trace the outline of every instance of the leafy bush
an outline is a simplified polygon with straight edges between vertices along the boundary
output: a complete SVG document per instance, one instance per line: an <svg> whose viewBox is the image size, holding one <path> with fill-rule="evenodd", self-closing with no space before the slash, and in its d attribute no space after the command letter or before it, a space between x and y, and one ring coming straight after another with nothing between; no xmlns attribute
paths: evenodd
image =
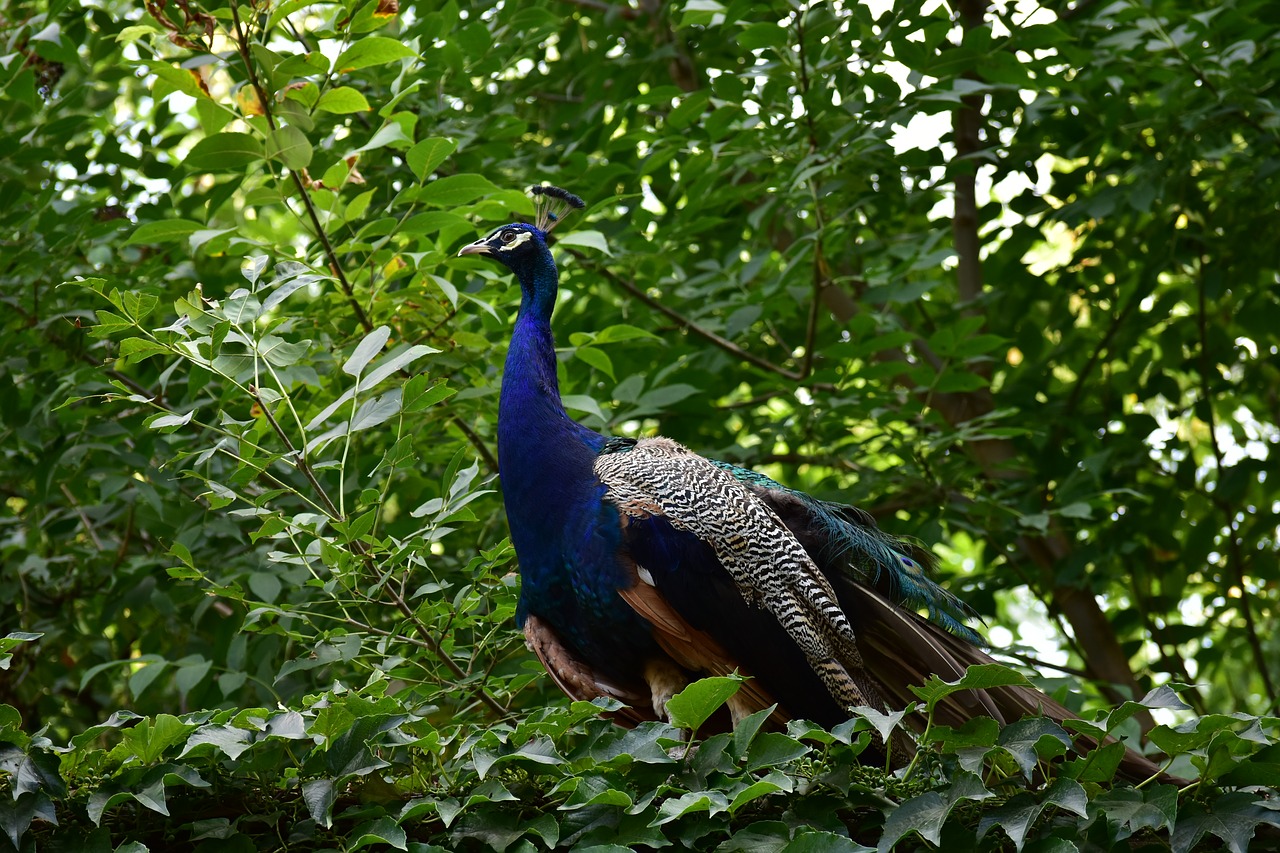
<svg viewBox="0 0 1280 853"><path fill-rule="evenodd" d="M732 850L865 850L920 846L921 839L951 849L1008 846L1018 850L1101 849L1166 840L1174 851L1196 850L1212 839L1237 852L1275 843L1280 819L1254 786L1275 784L1280 720L1218 715L1152 731L1152 739L1177 761L1189 758L1201 777L1182 791L1153 777L1136 786L1111 785L1122 745L1113 745L1058 763L1073 735L1048 720L1029 719L1003 729L981 718L959 731L930 729L923 761L897 773L860 759L870 743L885 744L903 715L858 717L829 731L796 721L784 732L767 730L767 710L745 719L735 731L688 744L688 737L737 687L732 679L708 679L689 687L674 700L678 727L651 722L629 732L600 717L601 708L587 703L547 708L487 727L434 722L438 709L384 694L386 684L315 694L291 709L239 709L146 717L121 711L62 746L23 733L15 716L3 719L4 762L14 797L0 806L11 841L38 836L57 849L169 849L202 843L200 849L356 849L377 843L401 850L457 849L473 845L495 849L679 847ZM935 683L920 691L927 708L950 691L1022 680L1015 671L992 665L952 684ZM1163 689L1087 724L1081 720L1067 728L1092 733L1110 730L1140 709L1181 705ZM1266 837L1249 844L1259 826Z"/></svg>

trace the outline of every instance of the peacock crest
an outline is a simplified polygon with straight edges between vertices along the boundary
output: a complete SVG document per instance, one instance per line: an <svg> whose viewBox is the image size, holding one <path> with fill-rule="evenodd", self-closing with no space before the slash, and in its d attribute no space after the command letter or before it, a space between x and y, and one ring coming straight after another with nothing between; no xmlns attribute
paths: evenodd
<svg viewBox="0 0 1280 853"><path fill-rule="evenodd" d="M550 231L572 211L585 208L585 203L580 197L559 187L538 185L530 188L530 193L534 196L535 212L535 226L545 233Z"/></svg>

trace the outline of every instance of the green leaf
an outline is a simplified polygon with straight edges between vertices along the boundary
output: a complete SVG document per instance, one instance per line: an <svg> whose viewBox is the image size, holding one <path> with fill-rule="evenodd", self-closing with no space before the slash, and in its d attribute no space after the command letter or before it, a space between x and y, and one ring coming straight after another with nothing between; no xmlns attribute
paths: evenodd
<svg viewBox="0 0 1280 853"><path fill-rule="evenodd" d="M133 361L141 361L153 355L169 354L169 348L161 344L142 338L128 338L121 342L118 354L121 359L129 359Z"/></svg>
<svg viewBox="0 0 1280 853"><path fill-rule="evenodd" d="M1176 815L1176 793L1173 800L1174 806L1173 818L1169 817L1163 810L1146 801L1143 792L1129 788L1117 788L1102 793L1095 797L1091 804L1094 812L1103 816L1108 823L1116 825L1116 838L1122 840L1149 827L1157 830L1171 826Z"/></svg>
<svg viewBox="0 0 1280 853"><path fill-rule="evenodd" d="M791 762L809 753L811 748L788 735L778 732L764 732L756 737L749 750L746 759L746 770L753 771Z"/></svg>
<svg viewBox="0 0 1280 853"><path fill-rule="evenodd" d="M174 89L193 98L209 100L211 96L200 83L192 70L181 68L169 62L161 60L145 60L139 63L156 75L158 79L167 84Z"/></svg>
<svg viewBox="0 0 1280 853"><path fill-rule="evenodd" d="M12 659L11 651L23 643L35 641L43 637L44 633L22 632L11 632L3 638L0 638L0 671L9 669ZM12 710L11 706L0 705L0 710L7 708Z"/></svg>
<svg viewBox="0 0 1280 853"><path fill-rule="evenodd" d="M194 410L184 415L170 414L158 415L151 418L146 422L147 427L151 429L171 431L190 422L194 414Z"/></svg>
<svg viewBox="0 0 1280 853"><path fill-rule="evenodd" d="M872 726L880 737L883 743L889 743L893 731L901 726L901 721L909 714L914 712L917 706L914 704L904 709L887 713L883 713L873 708L863 706L857 707L853 710L862 718L870 722Z"/></svg>
<svg viewBox="0 0 1280 853"><path fill-rule="evenodd" d="M739 721L734 728L733 752L736 758L741 758L745 756L761 728L776 708L776 704L769 707L753 713Z"/></svg>
<svg viewBox="0 0 1280 853"><path fill-rule="evenodd" d="M1081 782L1109 782L1113 780L1117 769L1126 752L1125 744L1117 741L1103 745L1091 751L1086 759L1069 762L1074 766L1080 766L1079 774L1076 778Z"/></svg>
<svg viewBox="0 0 1280 853"><path fill-rule="evenodd" d="M921 837L935 845L940 842L942 827L951 810L953 804L947 802L938 792L930 791L911 798L887 814L881 838L876 848L879 853L886 853L903 837L913 831L919 833Z"/></svg>
<svg viewBox="0 0 1280 853"><path fill-rule="evenodd" d="M1280 816L1274 809L1263 807L1257 794L1248 792L1231 792L1218 797L1213 803L1211 810L1206 810L1201 804L1193 802L1179 818L1171 840L1173 853L1185 853L1194 849L1206 833L1219 837L1233 853L1248 853L1251 841L1258 826L1265 823L1275 827L1280 826Z"/></svg>
<svg viewBox="0 0 1280 853"><path fill-rule="evenodd" d="M394 819L384 816L373 821L359 826L353 831L352 836L355 840L349 849L354 850L376 844L386 844L397 850L408 850L408 841L406 831L398 825Z"/></svg>
<svg viewBox="0 0 1280 853"><path fill-rule="evenodd" d="M185 756L197 747L208 744L213 746L232 760L238 759L251 746L252 734L245 730L225 725L206 725L199 728L187 739L181 754Z"/></svg>
<svg viewBox="0 0 1280 853"><path fill-rule="evenodd" d="M494 193L499 192L499 188L486 178L476 174L457 174L436 179L426 184L422 189L420 196L422 203L438 207L456 207Z"/></svg>
<svg viewBox="0 0 1280 853"><path fill-rule="evenodd" d="M140 698L150 686L164 671L168 665L168 661L151 656L152 660L133 673L128 680L129 690L135 698Z"/></svg>
<svg viewBox="0 0 1280 853"><path fill-rule="evenodd" d="M1272 743L1242 761L1220 777L1221 784L1228 786L1261 786L1280 789L1280 743Z"/></svg>
<svg viewBox="0 0 1280 853"><path fill-rule="evenodd" d="M755 50L767 47L780 47L788 43L789 37L789 31L775 22L762 22L749 25L735 36L737 44L748 50Z"/></svg>
<svg viewBox="0 0 1280 853"><path fill-rule="evenodd" d="M398 148L404 147L411 141L400 124L396 122L388 122L377 130L368 142L356 149L352 154L379 149L387 147Z"/></svg>
<svg viewBox="0 0 1280 853"><path fill-rule="evenodd" d="M278 160L286 167L292 170L301 170L309 165L313 156L313 150L311 144L301 129L291 125L287 125L278 128L269 134L265 150L268 158Z"/></svg>
<svg viewBox="0 0 1280 853"><path fill-rule="evenodd" d="M1012 757L1026 776L1030 778L1039 760L1063 755L1071 746L1071 738L1057 723L1043 717L1028 717L1005 727L1001 732L998 744Z"/></svg>
<svg viewBox="0 0 1280 853"><path fill-rule="evenodd" d="M451 388L445 381L428 388L429 379L424 375L414 377L406 384L402 400L402 411L406 414L410 414L423 411L455 394L457 389Z"/></svg>
<svg viewBox="0 0 1280 853"><path fill-rule="evenodd" d="M399 40L376 36L366 36L359 39L339 56L332 66L340 74L371 66L385 64L416 55L414 51Z"/></svg>
<svg viewBox="0 0 1280 853"><path fill-rule="evenodd" d="M667 709L672 725L696 732L709 717L735 695L744 679L737 675L704 678L694 682L667 701Z"/></svg>
<svg viewBox="0 0 1280 853"><path fill-rule="evenodd" d="M627 324L614 324L605 327L594 335L593 342L598 345L636 339L661 340L658 336L647 330Z"/></svg>
<svg viewBox="0 0 1280 853"><path fill-rule="evenodd" d="M371 108L363 94L354 88L342 86L325 91L315 105L315 110L328 112L336 114L346 114L369 111Z"/></svg>
<svg viewBox="0 0 1280 853"><path fill-rule="evenodd" d="M791 842L781 848L780 853L873 853L874 849L860 844L845 836L828 831L818 830L806 831L802 829ZM769 850L775 849L771 844L760 849Z"/></svg>
<svg viewBox="0 0 1280 853"><path fill-rule="evenodd" d="M608 355L602 351L593 347L581 346L574 350L575 357L607 374L610 378L614 378L614 372L612 362Z"/></svg>
<svg viewBox="0 0 1280 853"><path fill-rule="evenodd" d="M265 603L271 603L276 601L282 589L282 583L276 574L269 572L254 572L248 576L248 585L253 594Z"/></svg>
<svg viewBox="0 0 1280 853"><path fill-rule="evenodd" d="M727 796L718 791L688 792L677 798L665 800L659 808L657 817L651 822L649 826L661 826L686 815L705 812L713 815L728 808Z"/></svg>
<svg viewBox="0 0 1280 853"><path fill-rule="evenodd" d="M784 790L782 786L773 781L759 780L747 786L735 794L728 807L728 811L732 814L747 804L770 794Z"/></svg>
<svg viewBox="0 0 1280 853"><path fill-rule="evenodd" d="M302 783L302 796L310 817L318 825L328 828L332 826L332 808L336 799L336 792L332 779L313 779Z"/></svg>
<svg viewBox="0 0 1280 853"><path fill-rule="evenodd" d="M596 416L602 421L607 421L603 411L600 407L599 403L592 398L586 395L562 395L562 404L568 409L584 412Z"/></svg>
<svg viewBox="0 0 1280 853"><path fill-rule="evenodd" d="M417 143L406 152L406 161L417 179L421 182L457 149L457 142L451 139L440 137L430 137Z"/></svg>
<svg viewBox="0 0 1280 853"><path fill-rule="evenodd" d="M606 255L612 255L604 235L599 230L577 230L556 238L556 246L573 246L594 249Z"/></svg>
<svg viewBox="0 0 1280 853"><path fill-rule="evenodd" d="M1031 826L1039 816L1044 807L1042 803L1036 801L1030 794L1022 793L1014 797L1005 804L983 815L979 823L977 836L980 841L994 826L1003 829L1013 843L1016 850L1021 851Z"/></svg>
<svg viewBox="0 0 1280 853"><path fill-rule="evenodd" d="M419 359L427 355L440 352L437 348L421 344L410 346L402 346L395 349L379 362L376 367L360 380L358 387L362 391L373 387L391 375L402 370Z"/></svg>
<svg viewBox="0 0 1280 853"><path fill-rule="evenodd" d="M227 131L208 136L196 143L184 161L184 165L191 170L212 172L221 171L239 171L248 165L262 159L266 156L262 145L257 138L247 133Z"/></svg>
<svg viewBox="0 0 1280 853"><path fill-rule="evenodd" d="M683 98L681 102L667 114L666 125L675 130L682 130L690 126L703 114L710 98L710 93L706 91L696 91Z"/></svg>
<svg viewBox="0 0 1280 853"><path fill-rule="evenodd" d="M373 428L382 424L401 411L401 389L397 388L374 399L364 402L357 410L352 419L350 428L352 432Z"/></svg>
<svg viewBox="0 0 1280 853"><path fill-rule="evenodd" d="M926 709L931 713L936 707L937 703L956 692L972 689L983 690L1006 686L1031 686L1024 675L1009 667L1001 664L993 664L969 665L964 676L953 682L945 682L936 675L931 676L924 684L918 687L911 687L912 692L926 703Z"/></svg>
<svg viewBox="0 0 1280 853"><path fill-rule="evenodd" d="M342 367L343 371L352 376L359 376L372 359L380 352L389 339L391 331L389 326L379 326L365 336Z"/></svg>
<svg viewBox="0 0 1280 853"><path fill-rule="evenodd" d="M193 655L193 660L180 666L175 674L175 684L181 694L188 694L207 676L212 666L212 662Z"/></svg>
<svg viewBox="0 0 1280 853"><path fill-rule="evenodd" d="M168 219L141 224L123 245L151 244L180 241L196 231L203 229L205 225L193 221L178 219Z"/></svg>

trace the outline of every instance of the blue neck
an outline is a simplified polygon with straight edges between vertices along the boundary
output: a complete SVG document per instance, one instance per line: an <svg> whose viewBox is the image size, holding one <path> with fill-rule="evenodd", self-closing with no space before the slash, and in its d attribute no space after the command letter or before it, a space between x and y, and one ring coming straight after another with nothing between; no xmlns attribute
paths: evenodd
<svg viewBox="0 0 1280 853"><path fill-rule="evenodd" d="M571 420L560 401L556 368L555 347L550 321L557 289L557 272L549 251L544 249L532 265L515 270L522 288L522 300L506 360L499 404L498 435L499 466L511 536L520 558L523 579L521 609L523 613L532 597L556 594L564 585L559 576L566 570L561 541L567 528L582 516L583 502L598 501L599 485L593 474L593 464L604 438Z"/></svg>
<svg viewBox="0 0 1280 853"><path fill-rule="evenodd" d="M594 464L606 438L570 419L559 396L554 340L550 323L557 291L557 271L549 251L542 245L532 262L514 269L522 287L522 299L505 364L498 417L498 452L501 481L511 539L519 559L521 590L516 614L519 625L532 612L549 621L562 638L594 665L619 674L654 650L648 627L615 591L625 582L618 559L620 528L616 510L603 502L604 488L594 473Z"/></svg>
<svg viewBox="0 0 1280 853"><path fill-rule="evenodd" d="M521 456L513 455L512 451L535 449L539 443L552 440L572 424L560 401L556 366L554 337L549 324L557 293L558 274L550 251L544 246L534 262L515 270L522 289L522 300L506 359L500 399L498 432L500 469L505 479L509 465L518 464Z"/></svg>

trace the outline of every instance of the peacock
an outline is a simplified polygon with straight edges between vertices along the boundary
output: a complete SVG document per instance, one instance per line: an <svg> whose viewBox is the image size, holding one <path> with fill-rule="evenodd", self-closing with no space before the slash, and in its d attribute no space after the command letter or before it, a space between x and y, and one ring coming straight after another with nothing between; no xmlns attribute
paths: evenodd
<svg viewBox="0 0 1280 853"><path fill-rule="evenodd" d="M496 260L516 275L522 294L502 378L497 427L499 475L522 583L516 617L528 644L564 693L577 700L610 697L625 704L618 717L629 724L666 719L666 701L696 678L737 672L749 677L728 704L729 724L774 705L772 720L807 719L829 727L849 718L856 708L896 711L917 698L909 689L936 674L949 681L962 677L969 665L993 663L968 623L972 610L930 577L936 559L924 546L886 534L864 510L808 496L755 471L699 456L669 438L630 438L601 435L570 418L560 400L551 318L558 291L558 271L547 241L549 232L584 201L561 188L534 186L535 222L505 224L459 251ZM1033 714L1064 720L1071 712L1038 690L1017 686L955 693L937 707L935 722L956 727L981 714L1005 724ZM1158 774L1155 764L1130 750L1121 770L1134 779Z"/></svg>

